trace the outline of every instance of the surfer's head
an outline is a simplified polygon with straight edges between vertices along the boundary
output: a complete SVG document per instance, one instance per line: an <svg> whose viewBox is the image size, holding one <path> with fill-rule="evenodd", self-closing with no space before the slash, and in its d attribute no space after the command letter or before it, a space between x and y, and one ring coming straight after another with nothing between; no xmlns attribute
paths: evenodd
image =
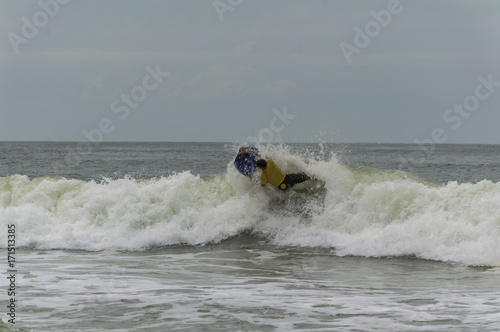
<svg viewBox="0 0 500 332"><path fill-rule="evenodd" d="M260 169L263 170L267 167L267 163L266 160L262 159L260 159L256 162L256 166Z"/></svg>

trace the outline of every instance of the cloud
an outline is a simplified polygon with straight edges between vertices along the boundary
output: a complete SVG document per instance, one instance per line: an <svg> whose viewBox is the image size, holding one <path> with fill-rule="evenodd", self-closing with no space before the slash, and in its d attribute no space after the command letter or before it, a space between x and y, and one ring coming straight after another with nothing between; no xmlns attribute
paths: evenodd
<svg viewBox="0 0 500 332"><path fill-rule="evenodd" d="M295 86L295 84L289 80L285 79L279 81L275 81L272 85L268 85L268 90L275 93L281 93L289 89L290 88Z"/></svg>
<svg viewBox="0 0 500 332"><path fill-rule="evenodd" d="M87 92L88 91L97 90L101 90L101 92L104 88L104 87L109 85L110 76L112 75L112 71L109 69L103 69L99 75L86 79L83 84Z"/></svg>
<svg viewBox="0 0 500 332"><path fill-rule="evenodd" d="M363 29L373 18L370 11L381 12L389 2L316 1L278 0L271 2L249 1L229 14L236 19L220 21L210 1L196 8L181 1L148 1L111 0L91 6L85 1L71 1L47 27L52 31L47 37L41 31L17 56L13 53L7 37L0 41L1 97L5 116L19 112L35 124L55 114L67 122L57 121L51 129L55 137L71 139L80 134L79 123L90 123L109 114L111 101L141 82L146 66L158 64L172 74L140 108L146 116L130 117L129 126L144 124L144 128L169 121L178 125L191 121L194 111L208 118L222 109L231 114L233 122L252 121L247 110L269 110L284 103L295 109L306 109L315 114L310 120L321 125L335 113L335 128L349 128L350 140L395 141L412 141L427 134L430 127L443 126L442 113L449 107L469 94L478 76L492 74L496 81L500 79L498 69L499 39L494 37L499 25L495 1L478 2L449 0L402 4L407 8L376 36L352 64L347 64L339 46L342 41L353 43L356 25ZM13 1L0 10L0 29L5 37L10 31L21 33L24 15L30 19L41 8L35 3ZM496 107L499 95L487 101L468 123L488 128L497 118ZM0 131L3 138L34 139L33 131L23 129L24 123L20 122L7 133ZM498 142L498 134L492 127L487 136L484 130L473 130L485 142ZM472 141L465 126L456 135L456 141ZM148 136L151 129L145 129L134 137ZM366 123L376 129L368 132L361 123ZM200 129L197 140L203 140L205 132ZM425 24L420 24L424 13L428 19ZM223 133L225 123L218 128ZM163 130L154 137L162 137Z"/></svg>
<svg viewBox="0 0 500 332"><path fill-rule="evenodd" d="M252 50L254 47L256 43L253 41L248 41L248 42L237 45L231 52L232 53L238 53L236 54L242 53L246 53Z"/></svg>
<svg viewBox="0 0 500 332"><path fill-rule="evenodd" d="M218 98L238 98L258 89L263 86L265 86L265 82L261 74L253 68L245 66L225 65L215 65L210 67L204 72L200 73L194 77L180 84L177 93L182 96L201 101L205 99Z"/></svg>
<svg viewBox="0 0 500 332"><path fill-rule="evenodd" d="M112 100L120 95L120 91L129 88L131 78L128 76L135 76L130 72L122 72L113 66L101 70L97 75L86 78L82 83L83 89L81 94L84 99L98 99L102 98Z"/></svg>

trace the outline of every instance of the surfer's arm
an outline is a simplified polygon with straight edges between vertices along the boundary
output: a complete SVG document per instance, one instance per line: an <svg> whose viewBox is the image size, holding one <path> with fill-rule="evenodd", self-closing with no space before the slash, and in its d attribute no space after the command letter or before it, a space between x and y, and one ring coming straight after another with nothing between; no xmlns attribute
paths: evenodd
<svg viewBox="0 0 500 332"><path fill-rule="evenodd" d="M266 185L268 181L266 173L263 171L260 178L260 182L262 186L265 186Z"/></svg>

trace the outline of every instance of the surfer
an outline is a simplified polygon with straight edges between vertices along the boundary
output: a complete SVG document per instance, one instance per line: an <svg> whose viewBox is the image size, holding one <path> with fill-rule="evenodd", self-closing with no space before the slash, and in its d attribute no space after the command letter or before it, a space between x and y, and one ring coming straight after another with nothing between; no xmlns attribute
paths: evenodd
<svg viewBox="0 0 500 332"><path fill-rule="evenodd" d="M252 176L256 170L256 162L258 158L260 158L257 148L253 147L240 147L238 154L235 159L234 164L237 170L242 174L249 177L253 177Z"/></svg>
<svg viewBox="0 0 500 332"><path fill-rule="evenodd" d="M283 173L279 167L269 158L266 157L266 159L259 159L256 163L256 167L262 171L260 179L261 185L263 186L269 182L282 190L286 190L294 186L294 185L312 179L304 173L288 174Z"/></svg>

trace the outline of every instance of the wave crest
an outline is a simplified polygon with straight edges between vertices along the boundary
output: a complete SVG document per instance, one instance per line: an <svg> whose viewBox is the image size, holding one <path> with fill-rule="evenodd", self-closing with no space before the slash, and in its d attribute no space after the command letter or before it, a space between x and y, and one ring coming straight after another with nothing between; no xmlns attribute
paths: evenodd
<svg viewBox="0 0 500 332"><path fill-rule="evenodd" d="M62 178L45 177L31 180L21 175L0 178L0 215L6 224L16 224L18 246L43 249L122 250L142 250L153 247L180 244L197 245L218 242L245 232L251 232L264 237L274 244L315 247L332 247L338 255L357 255L373 257L390 256L415 256L426 259L457 262L473 265L500 265L500 184L485 180L476 184L452 182L442 185L402 172L339 164L334 157L327 161L302 158L283 150L270 151L279 165L288 171L301 170L323 181L321 185L310 187L306 193L293 192L283 193L268 187L263 188L239 174L229 162L226 173L203 179L188 172L147 180L128 178L88 182ZM2 243L6 243L6 234L2 233Z"/></svg>

